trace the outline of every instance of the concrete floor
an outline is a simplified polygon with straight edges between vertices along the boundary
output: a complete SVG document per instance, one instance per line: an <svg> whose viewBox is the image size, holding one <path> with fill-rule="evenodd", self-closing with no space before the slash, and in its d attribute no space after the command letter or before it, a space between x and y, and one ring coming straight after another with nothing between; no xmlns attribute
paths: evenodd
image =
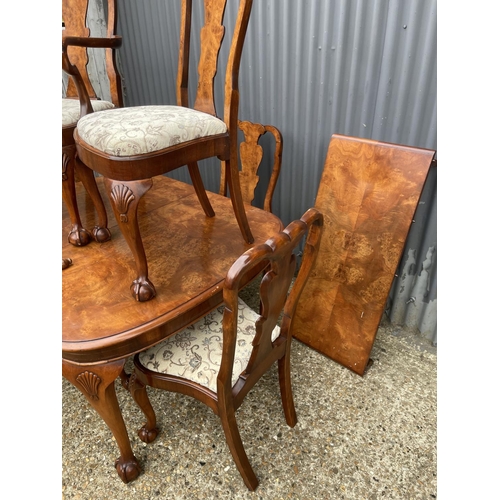
<svg viewBox="0 0 500 500"><path fill-rule="evenodd" d="M112 434L79 392L63 379L62 390L62 499L116 500L139 499L315 499L429 499L437 497L437 348L410 331L382 322L378 331L371 356L373 364L363 378L294 340L292 346L292 373L298 424L292 429L287 426L282 412L276 369L266 374L249 394L236 415L248 457L261 484L253 494L247 490L232 460L218 419L209 408L188 397L150 389L150 399L156 410L160 432L155 442L147 445L140 441L136 433L143 423L143 415L117 381L117 392L134 450L144 472L127 486L120 480L113 465L119 453Z"/></svg>

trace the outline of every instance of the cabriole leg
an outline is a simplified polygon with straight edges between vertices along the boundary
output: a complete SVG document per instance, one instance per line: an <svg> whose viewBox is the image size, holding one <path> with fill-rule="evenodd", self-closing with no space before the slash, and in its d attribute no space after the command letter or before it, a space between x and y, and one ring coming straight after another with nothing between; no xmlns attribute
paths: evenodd
<svg viewBox="0 0 500 500"><path fill-rule="evenodd" d="M156 416L147 394L146 386L141 381L137 379L135 372L129 375L123 370L120 376L123 387L129 391L137 405L138 405L146 417L147 421L145 425L138 431L138 435L143 442L150 443L156 439L158 433L158 429L156 426Z"/></svg>
<svg viewBox="0 0 500 500"><path fill-rule="evenodd" d="M115 438L120 451L120 456L115 463L116 470L123 482L127 483L137 478L140 473L140 466L132 451L129 438L116 395L114 382L124 368L125 360L121 360L101 365L81 366L62 360L62 375L82 393L108 426Z"/></svg>
<svg viewBox="0 0 500 500"><path fill-rule="evenodd" d="M147 260L138 224L137 213L139 202L143 195L151 188L153 183L152 179L133 181L116 181L111 179L105 178L104 182L117 221L120 229L134 257L137 271L137 277L131 284L130 289L133 296L136 300L142 302L147 301L155 297L156 293L155 287L148 277L148 269Z"/></svg>
<svg viewBox="0 0 500 500"><path fill-rule="evenodd" d="M62 148L62 196L70 217L72 227L68 235L68 239L69 243L75 246L84 246L88 244L92 241L91 235L82 225L78 210L75 185L75 160L76 150L75 146L67 146Z"/></svg>
<svg viewBox="0 0 500 500"><path fill-rule="evenodd" d="M107 226L107 215L105 206L99 192L93 171L83 164L77 155L75 158L76 171L86 190L90 196L97 213L98 218L98 222L92 230L92 235L95 241L102 243L111 240L111 233Z"/></svg>

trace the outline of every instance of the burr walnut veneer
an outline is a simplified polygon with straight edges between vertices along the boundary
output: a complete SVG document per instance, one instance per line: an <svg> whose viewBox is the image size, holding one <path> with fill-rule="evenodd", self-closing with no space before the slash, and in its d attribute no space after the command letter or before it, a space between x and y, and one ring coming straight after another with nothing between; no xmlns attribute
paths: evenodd
<svg viewBox="0 0 500 500"><path fill-rule="evenodd" d="M292 333L294 337L360 375L364 374L375 337L427 174L435 153L434 151L337 135L332 135L314 207L324 214L324 231L315 266L306 285L297 311Z"/></svg>
<svg viewBox="0 0 500 500"><path fill-rule="evenodd" d="M247 244L242 237L230 199L217 194L207 193L211 204L217 212L217 217L207 217L199 209L199 200L192 186L161 176L152 178L152 187L142 199L138 207L140 228L144 246L150 257L150 273L159 292L155 300L145 302L131 301L126 281L133 278L135 272L134 259L114 217L110 216L109 227L112 236L109 242L81 247L70 245L66 238L71 223L67 210L63 207L62 245L64 254L72 262L62 273L62 356L63 375L80 390L108 425L116 439L120 453L115 466L124 483L135 479L140 472L117 401L114 384L119 375L132 391L135 381L126 377L123 370L127 357L159 342L196 321L222 303L222 283L230 266L244 251L263 242L283 228L280 220L269 212L246 205L247 217L253 228L254 244ZM83 222L91 227L97 215L89 196L78 184L77 195ZM143 433L139 435L145 442L154 439L154 433ZM143 409L151 409L147 397L140 404ZM102 178L97 178L98 188L104 193ZM109 211L109 201L106 195L104 199ZM258 274L262 269L252 270Z"/></svg>

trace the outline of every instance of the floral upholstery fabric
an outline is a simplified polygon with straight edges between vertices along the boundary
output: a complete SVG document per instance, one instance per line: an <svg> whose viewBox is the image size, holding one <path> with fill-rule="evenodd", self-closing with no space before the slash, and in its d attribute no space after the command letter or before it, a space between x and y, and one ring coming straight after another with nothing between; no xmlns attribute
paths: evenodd
<svg viewBox="0 0 500 500"><path fill-rule="evenodd" d="M227 128L225 123L212 115L188 108L177 106L163 106L141 106L122 108L117 108L109 112L93 113L82 118L78 124L78 133L81 139L91 146L105 153L115 156L130 156L158 151L191 140L225 133Z"/></svg>
<svg viewBox="0 0 500 500"><path fill-rule="evenodd" d="M139 354L139 360L142 365L152 371L178 376L195 382L206 387L212 391L217 393L217 377L221 362L223 333L222 322L224 306L222 306L207 315L199 321L173 336ZM240 374L247 366L252 350L252 342L255 335L255 322L260 316L239 298L238 307L238 316L237 337L232 379L232 386L236 383ZM280 328L276 326L272 334L273 341L279 336Z"/></svg>
<svg viewBox="0 0 500 500"><path fill-rule="evenodd" d="M76 125L80 117L80 101L76 99L62 98L62 126L67 126ZM91 100L92 107L95 112L110 109L115 107L111 102L100 100Z"/></svg>

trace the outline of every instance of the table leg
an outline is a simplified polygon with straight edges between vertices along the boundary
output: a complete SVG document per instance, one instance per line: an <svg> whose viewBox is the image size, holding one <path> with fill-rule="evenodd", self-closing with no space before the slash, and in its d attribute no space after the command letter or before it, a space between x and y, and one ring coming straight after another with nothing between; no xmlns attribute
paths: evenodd
<svg viewBox="0 0 500 500"><path fill-rule="evenodd" d="M114 382L123 369L126 359L100 365L90 365L86 366L74 364L65 360L62 361L62 375L82 393L108 426L115 438L120 451L120 456L115 463L116 470L123 482L127 483L137 478L141 470L138 462L132 451L130 441L117 399Z"/></svg>

